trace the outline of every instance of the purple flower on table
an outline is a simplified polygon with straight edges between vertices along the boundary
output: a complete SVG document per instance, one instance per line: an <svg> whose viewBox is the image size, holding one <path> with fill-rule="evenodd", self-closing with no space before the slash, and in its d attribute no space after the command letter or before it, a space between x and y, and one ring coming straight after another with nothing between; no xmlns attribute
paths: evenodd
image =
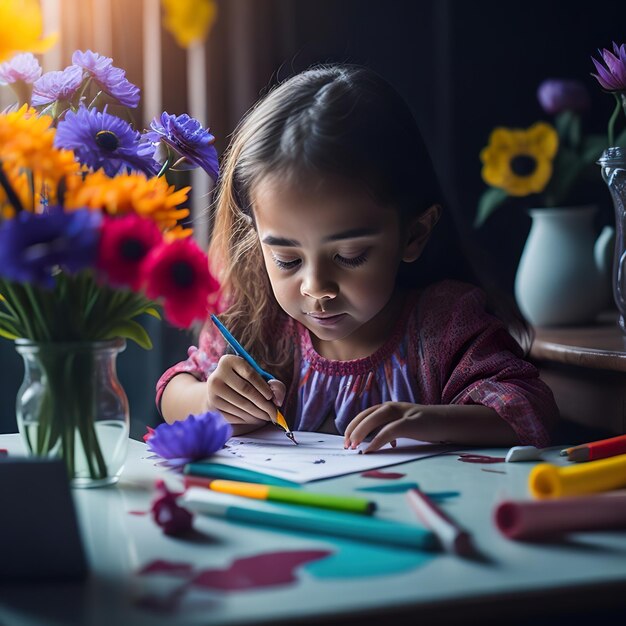
<svg viewBox="0 0 626 626"><path fill-rule="evenodd" d="M626 92L626 43L619 46L613 41L613 52L604 48L600 53L604 63L592 58L598 74L592 74L598 81L605 90L613 92Z"/></svg>
<svg viewBox="0 0 626 626"><path fill-rule="evenodd" d="M148 450L165 459L170 467L178 468L190 462L206 458L223 447L232 434L232 428L220 413L210 411L196 415L190 415L184 420L175 422L171 424L160 424L147 440Z"/></svg>
<svg viewBox="0 0 626 626"><path fill-rule="evenodd" d="M74 66L68 66L64 70L47 72L34 82L33 87L32 106L38 106L47 105L59 101L69 102L74 96L81 85L83 80L83 73L81 68Z"/></svg>
<svg viewBox="0 0 626 626"><path fill-rule="evenodd" d="M571 111L575 113L582 113L590 107L590 95L585 85L581 82L576 80L556 79L543 80L538 89L537 96L540 103L545 112L549 114L555 115L565 111Z"/></svg>
<svg viewBox="0 0 626 626"><path fill-rule="evenodd" d="M184 167L184 161L188 162L194 167L200 167L206 171L213 180L217 180L218 174L218 158L216 149L214 145L215 137L195 119L186 114L178 116L163 112L159 119L155 118L150 125L152 130L144 134L144 138L153 143L161 142L171 149L179 160L175 166L181 169L189 169ZM154 156L159 161L164 161L164 157ZM157 156L160 152L157 148Z"/></svg>
<svg viewBox="0 0 626 626"><path fill-rule="evenodd" d="M108 176L112 177L125 169L144 172L148 175L155 175L159 169L153 158L154 148L150 143L140 141L141 135L125 121L111 114L81 107L76 113L68 111L63 121L59 122L54 142L57 148L72 150L80 163L94 170L102 168Z"/></svg>
<svg viewBox="0 0 626 626"><path fill-rule="evenodd" d="M72 63L85 71L101 90L111 96L121 104L128 107L134 108L138 106L140 98L140 89L129 81L126 77L126 72L122 69L112 65L112 59L89 50L84 52L79 50L72 54Z"/></svg>
<svg viewBox="0 0 626 626"><path fill-rule="evenodd" d="M42 69L36 57L31 53L21 53L13 56L10 60L0 64L0 84L11 84L21 82L32 84L42 75Z"/></svg>
<svg viewBox="0 0 626 626"><path fill-rule="evenodd" d="M100 233L101 213L83 209L67 213L56 207L50 207L46 213L38 214L22 211L13 218L4 220L0 225L0 276L13 281L39 284L51 288L54 284L52 273L55 268L60 267L70 272L75 272L95 264Z"/></svg>

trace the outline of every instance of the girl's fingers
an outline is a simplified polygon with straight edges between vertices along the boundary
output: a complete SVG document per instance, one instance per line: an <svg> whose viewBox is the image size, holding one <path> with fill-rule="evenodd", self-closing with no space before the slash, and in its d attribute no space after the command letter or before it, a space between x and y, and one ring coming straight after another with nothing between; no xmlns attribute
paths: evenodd
<svg viewBox="0 0 626 626"><path fill-rule="evenodd" d="M360 413L350 422L346 428L344 435L344 448L350 447L353 433L357 426L362 423L362 421L374 412L379 409L382 405L378 404L373 406L366 409Z"/></svg>
<svg viewBox="0 0 626 626"><path fill-rule="evenodd" d="M253 403L238 394L231 391L230 393L219 393L213 400L213 406L222 413L226 412L239 418L246 423L252 423L255 421L262 421L267 422L270 418L265 412Z"/></svg>
<svg viewBox="0 0 626 626"><path fill-rule="evenodd" d="M373 452L380 449L383 446L389 442L395 448L395 439L403 435L406 427L406 422L401 419L389 423L380 430L372 440L364 451L364 454Z"/></svg>
<svg viewBox="0 0 626 626"><path fill-rule="evenodd" d="M233 373L238 376L228 380L231 387L235 389L243 396L247 397L256 404L260 406L265 402L273 400L273 392L268 384L243 358L236 356L232 356L232 364L230 363Z"/></svg>
<svg viewBox="0 0 626 626"><path fill-rule="evenodd" d="M350 435L350 447L354 449L369 435L378 429L397 418L394 412L389 405L378 405L378 406L362 418L360 420Z"/></svg>

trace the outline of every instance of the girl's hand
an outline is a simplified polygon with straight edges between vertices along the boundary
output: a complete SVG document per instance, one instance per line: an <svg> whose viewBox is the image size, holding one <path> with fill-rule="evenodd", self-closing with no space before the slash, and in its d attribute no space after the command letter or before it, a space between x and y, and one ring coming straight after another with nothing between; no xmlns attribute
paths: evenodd
<svg viewBox="0 0 626 626"><path fill-rule="evenodd" d="M348 425L345 432L344 447L355 449L367 437L376 433L364 453L376 451L388 442L395 447L395 438L404 437L431 443L490 446L506 446L519 445L518 436L510 425L492 408L478 404L458 405L420 405L403 402L387 402L369 408L357 415Z"/></svg>
<svg viewBox="0 0 626 626"><path fill-rule="evenodd" d="M284 399L286 389L283 383L277 380L272 380L268 383L241 357L234 355L225 355L220 358L217 367L207 380L207 396L209 408L214 409L222 413L228 422L234 425L244 424L256 426L261 426L275 420L277 406L281 405Z"/></svg>
<svg viewBox="0 0 626 626"><path fill-rule="evenodd" d="M355 417L348 425L345 432L344 447L354 449L376 430L380 429L363 453L372 452L379 449L388 442L395 448L397 438L404 437L420 440L426 440L423 431L421 419L425 411L432 407L403 402L386 402L367 409Z"/></svg>

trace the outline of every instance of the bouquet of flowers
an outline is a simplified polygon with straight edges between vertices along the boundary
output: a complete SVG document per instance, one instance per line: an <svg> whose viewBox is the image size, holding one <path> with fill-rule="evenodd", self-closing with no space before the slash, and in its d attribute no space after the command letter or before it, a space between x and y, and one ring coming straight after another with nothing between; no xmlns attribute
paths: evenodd
<svg viewBox="0 0 626 626"><path fill-rule="evenodd" d="M128 80L123 69L114 66L112 60L89 50L74 52L71 66L44 74L32 53L19 53L0 65L0 81L14 88L19 102L0 115L0 337L50 344L103 341L119 338L128 338L149 349L152 341L138 319L143 313L159 317L158 306L162 304L166 320L181 328L206 318L210 299L216 297L218 285L209 270L207 256L190 236L192 231L181 223L190 213L184 205L190 187L176 190L163 176L167 169L201 167L215 180L219 171L213 136L193 118L164 113L141 133L126 119L139 102L139 89ZM89 423L89 407L73 410L59 404L61 396L76 396L80 366L67 368L64 381L49 368L44 377L53 381L40 405L36 441L27 440L30 449L38 454L46 454L62 445L69 450L75 432L79 432L92 477L106 477L98 443ZM70 476L74 475L73 461L66 457Z"/></svg>
<svg viewBox="0 0 626 626"><path fill-rule="evenodd" d="M550 79L541 83L538 90L538 99L545 112L555 116L554 125L541 121L535 123L527 129L495 128L491 133L488 145L479 153L482 164L482 178L490 186L480 198L474 226L481 226L493 212L507 201L516 198L533 198L536 207L558 207L568 203L581 204L576 198L577 185L587 177L595 177L594 164L608 144L604 135L582 135L581 114L589 107L590 97L584 84L574 80Z"/></svg>

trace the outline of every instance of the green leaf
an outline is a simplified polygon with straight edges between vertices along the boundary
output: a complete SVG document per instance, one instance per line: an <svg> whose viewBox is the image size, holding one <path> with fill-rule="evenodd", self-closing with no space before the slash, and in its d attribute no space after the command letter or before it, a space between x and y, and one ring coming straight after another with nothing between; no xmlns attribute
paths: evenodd
<svg viewBox="0 0 626 626"><path fill-rule="evenodd" d="M148 307L150 308L146 308L144 312L149 315L156 318L156 319L160 320L162 319L161 315L158 310L152 307Z"/></svg>
<svg viewBox="0 0 626 626"><path fill-rule="evenodd" d="M14 340L20 337L19 336L19 335L11 333L0 326L0 337L2 337L10 340Z"/></svg>
<svg viewBox="0 0 626 626"><path fill-rule="evenodd" d="M134 341L143 348L148 350L152 348L152 343L150 338L143 326L132 320L126 320L118 323L112 328L108 332L104 337L104 339L112 339L116 337L123 337Z"/></svg>
<svg viewBox="0 0 626 626"><path fill-rule="evenodd" d="M508 196L507 192L500 188L492 187L483 193L479 201L477 213L474 223L474 227L477 228L481 226L486 220L504 201Z"/></svg>
<svg viewBox="0 0 626 626"><path fill-rule="evenodd" d="M565 110L557 115L555 118L555 126L559 139L559 143L562 143L571 139L573 122L576 116L570 110Z"/></svg>
<svg viewBox="0 0 626 626"><path fill-rule="evenodd" d="M545 196L550 199L550 206L559 206L565 201L570 190L577 180L584 165L574 151L562 147L558 152L553 164L553 175L548 185L545 190Z"/></svg>

